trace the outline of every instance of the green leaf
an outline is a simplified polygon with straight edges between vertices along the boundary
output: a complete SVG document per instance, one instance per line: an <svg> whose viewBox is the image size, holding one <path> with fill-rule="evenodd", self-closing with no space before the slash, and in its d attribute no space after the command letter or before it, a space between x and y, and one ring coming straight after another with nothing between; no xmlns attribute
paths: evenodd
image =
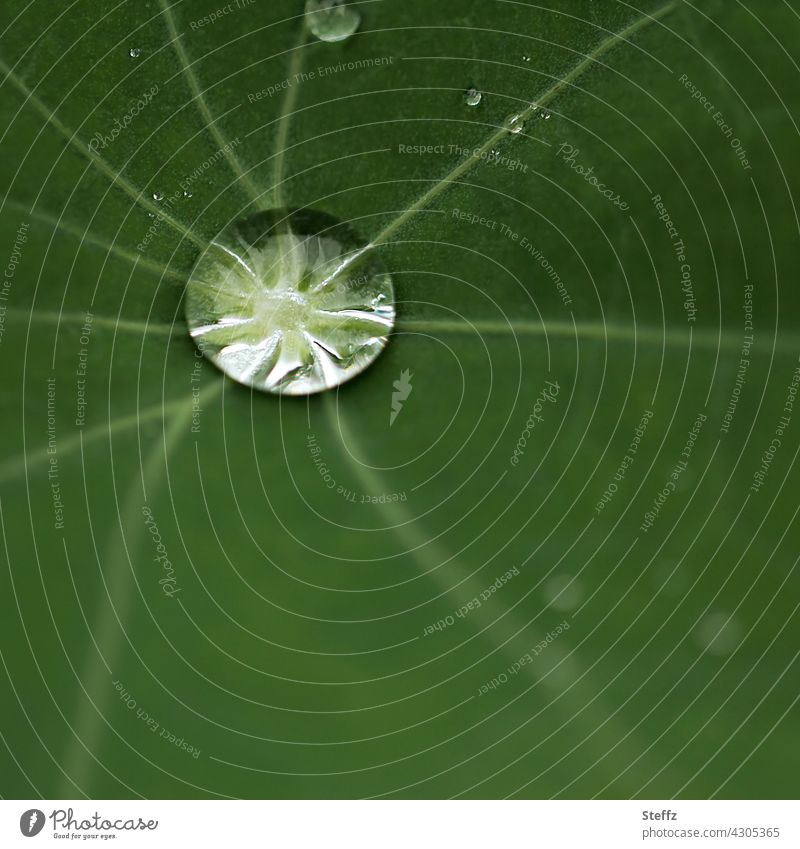
<svg viewBox="0 0 800 849"><path fill-rule="evenodd" d="M3 8L0 191L5 275L0 284L4 440L0 476L3 719L0 790L5 797L757 797L789 797L797 768L797 597L798 305L798 10L796 2L677 0L432 3L428 0L360 2L361 26L349 40L324 44L306 32L302 1L107 3L79 0L63 7L9 0ZM297 400L253 392L224 378L190 341L183 315L184 286L200 252L220 231L249 214L281 206L315 209L349 224L392 273L398 320L385 354L341 389ZM483 94L477 107L463 101L472 86Z"/></svg>

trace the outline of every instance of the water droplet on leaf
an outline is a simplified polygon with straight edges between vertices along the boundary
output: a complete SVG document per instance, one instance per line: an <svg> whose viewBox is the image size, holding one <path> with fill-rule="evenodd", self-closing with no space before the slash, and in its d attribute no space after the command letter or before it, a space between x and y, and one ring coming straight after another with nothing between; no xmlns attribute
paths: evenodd
<svg viewBox="0 0 800 849"><path fill-rule="evenodd" d="M159 201L163 200L164 195L163 194L163 193L159 191L155 191L152 195L153 200L158 202Z"/></svg>
<svg viewBox="0 0 800 849"><path fill-rule="evenodd" d="M252 215L221 232L201 255L190 276L186 293L186 317L191 335L202 352L226 374L241 383L263 391L289 395L306 395L337 386L366 369L385 347L395 316L392 280L377 256L343 223L326 214L310 210L277 209Z"/></svg>
<svg viewBox="0 0 800 849"><path fill-rule="evenodd" d="M137 58L140 56L141 50L138 48L131 48L129 51L129 56L132 58Z"/></svg>
<svg viewBox="0 0 800 849"><path fill-rule="evenodd" d="M361 15L356 9L341 0L307 0L305 8L305 18L310 31L319 39L326 42L338 42L350 37L357 29L360 23Z"/></svg>
<svg viewBox="0 0 800 849"><path fill-rule="evenodd" d="M464 93L464 101L469 106L475 106L479 105L482 99L482 93L472 86Z"/></svg>
<svg viewBox="0 0 800 849"><path fill-rule="evenodd" d="M186 198L191 198L193 195L191 191L185 190L183 192L183 197Z"/></svg>

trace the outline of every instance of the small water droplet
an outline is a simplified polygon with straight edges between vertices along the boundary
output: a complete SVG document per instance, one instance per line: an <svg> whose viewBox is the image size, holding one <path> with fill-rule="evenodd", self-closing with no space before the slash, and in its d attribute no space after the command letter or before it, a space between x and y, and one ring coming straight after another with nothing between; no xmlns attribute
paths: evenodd
<svg viewBox="0 0 800 849"><path fill-rule="evenodd" d="M579 581L568 573L554 576L547 581L544 588L544 594L549 606L559 611L564 612L574 609L579 604L583 597L583 591Z"/></svg>
<svg viewBox="0 0 800 849"><path fill-rule="evenodd" d="M191 198L193 195L191 191L185 190L183 192L183 197L186 198Z"/></svg>
<svg viewBox="0 0 800 849"><path fill-rule="evenodd" d="M482 99L482 93L472 86L464 93L464 100L467 105L473 107L479 105Z"/></svg>
<svg viewBox="0 0 800 849"><path fill-rule="evenodd" d="M525 62L530 62L531 60L529 56L523 54L522 59Z"/></svg>
<svg viewBox="0 0 800 849"><path fill-rule="evenodd" d="M326 42L336 42L344 40L351 36L357 29L361 20L361 15L357 10L342 0L307 0L305 8L305 18L310 31L319 39Z"/></svg>
<svg viewBox="0 0 800 849"><path fill-rule="evenodd" d="M191 335L202 353L232 379L259 390L277 394L307 395L337 386L365 370L386 346L395 316L392 280L378 257L343 223L319 211L276 209L249 216L222 231L199 257L186 288L186 317Z"/></svg>
<svg viewBox="0 0 800 849"><path fill-rule="evenodd" d="M137 58L139 57L141 52L140 48L138 48L134 47L129 50L129 56L132 58Z"/></svg>
<svg viewBox="0 0 800 849"><path fill-rule="evenodd" d="M504 128L513 134L519 134L524 128L524 122L520 114L515 113L507 117L504 124Z"/></svg>
<svg viewBox="0 0 800 849"><path fill-rule="evenodd" d="M147 214L149 218L155 218L155 214L151 212L148 212Z"/></svg>
<svg viewBox="0 0 800 849"><path fill-rule="evenodd" d="M159 201L163 200L164 195L161 191L157 191L152 194L152 196L153 200L158 202Z"/></svg>

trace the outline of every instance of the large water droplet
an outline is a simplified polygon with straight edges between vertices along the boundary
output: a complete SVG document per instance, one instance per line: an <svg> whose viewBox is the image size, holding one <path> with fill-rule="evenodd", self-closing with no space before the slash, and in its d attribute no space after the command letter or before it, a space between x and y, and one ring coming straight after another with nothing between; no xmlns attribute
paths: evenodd
<svg viewBox="0 0 800 849"><path fill-rule="evenodd" d="M153 200L158 202L159 201L163 200L164 194L163 196L163 192L157 190L157 191L153 192L152 196Z"/></svg>
<svg viewBox="0 0 800 849"><path fill-rule="evenodd" d="M309 394L339 385L367 368L384 348L395 318L392 280L375 254L343 223L326 214L308 210L277 209L252 215L221 232L199 258L187 284L186 315L191 335L202 352L232 379L263 391L291 395Z"/></svg>
<svg viewBox="0 0 800 849"><path fill-rule="evenodd" d="M467 106L475 106L479 105L482 99L482 93L472 86L464 93L464 100Z"/></svg>
<svg viewBox="0 0 800 849"><path fill-rule="evenodd" d="M504 125L505 129L514 134L519 134L524 128L524 120L520 114L514 113L506 118Z"/></svg>
<svg viewBox="0 0 800 849"><path fill-rule="evenodd" d="M331 42L336 42L346 39L356 31L360 23L361 15L357 10L342 0L307 0L305 8L305 18L309 28L314 35L322 41Z"/></svg>

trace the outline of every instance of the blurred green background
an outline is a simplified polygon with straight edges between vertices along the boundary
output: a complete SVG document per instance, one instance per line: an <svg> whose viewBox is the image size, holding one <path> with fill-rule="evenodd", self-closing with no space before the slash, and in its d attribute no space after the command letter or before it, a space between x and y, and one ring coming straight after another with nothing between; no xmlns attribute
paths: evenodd
<svg viewBox="0 0 800 849"><path fill-rule="evenodd" d="M0 791L4 797L729 797L795 797L798 768L798 406L790 404L798 373L798 160L800 5L794 1L380 0L358 3L360 30L345 42L323 43L305 33L302 1L190 2L6 2L2 9L0 165L3 276L0 631L2 689ZM183 320L182 289L201 248L231 221L280 204L318 209L349 223L367 241L393 228L379 251L394 280L399 320L386 351L364 374L335 391L301 400L251 393L196 357ZM490 162L461 156L493 139L506 117L546 99L520 135L498 136ZM393 385L406 369L414 388L390 428ZM618 194L628 209L608 202L577 165ZM536 403L548 380L560 386L555 400ZM666 486L669 493L649 527L645 516ZM659 221L657 194L680 236ZM477 108L463 102L471 85L484 94ZM690 266L690 312L681 266Z"/></svg>

